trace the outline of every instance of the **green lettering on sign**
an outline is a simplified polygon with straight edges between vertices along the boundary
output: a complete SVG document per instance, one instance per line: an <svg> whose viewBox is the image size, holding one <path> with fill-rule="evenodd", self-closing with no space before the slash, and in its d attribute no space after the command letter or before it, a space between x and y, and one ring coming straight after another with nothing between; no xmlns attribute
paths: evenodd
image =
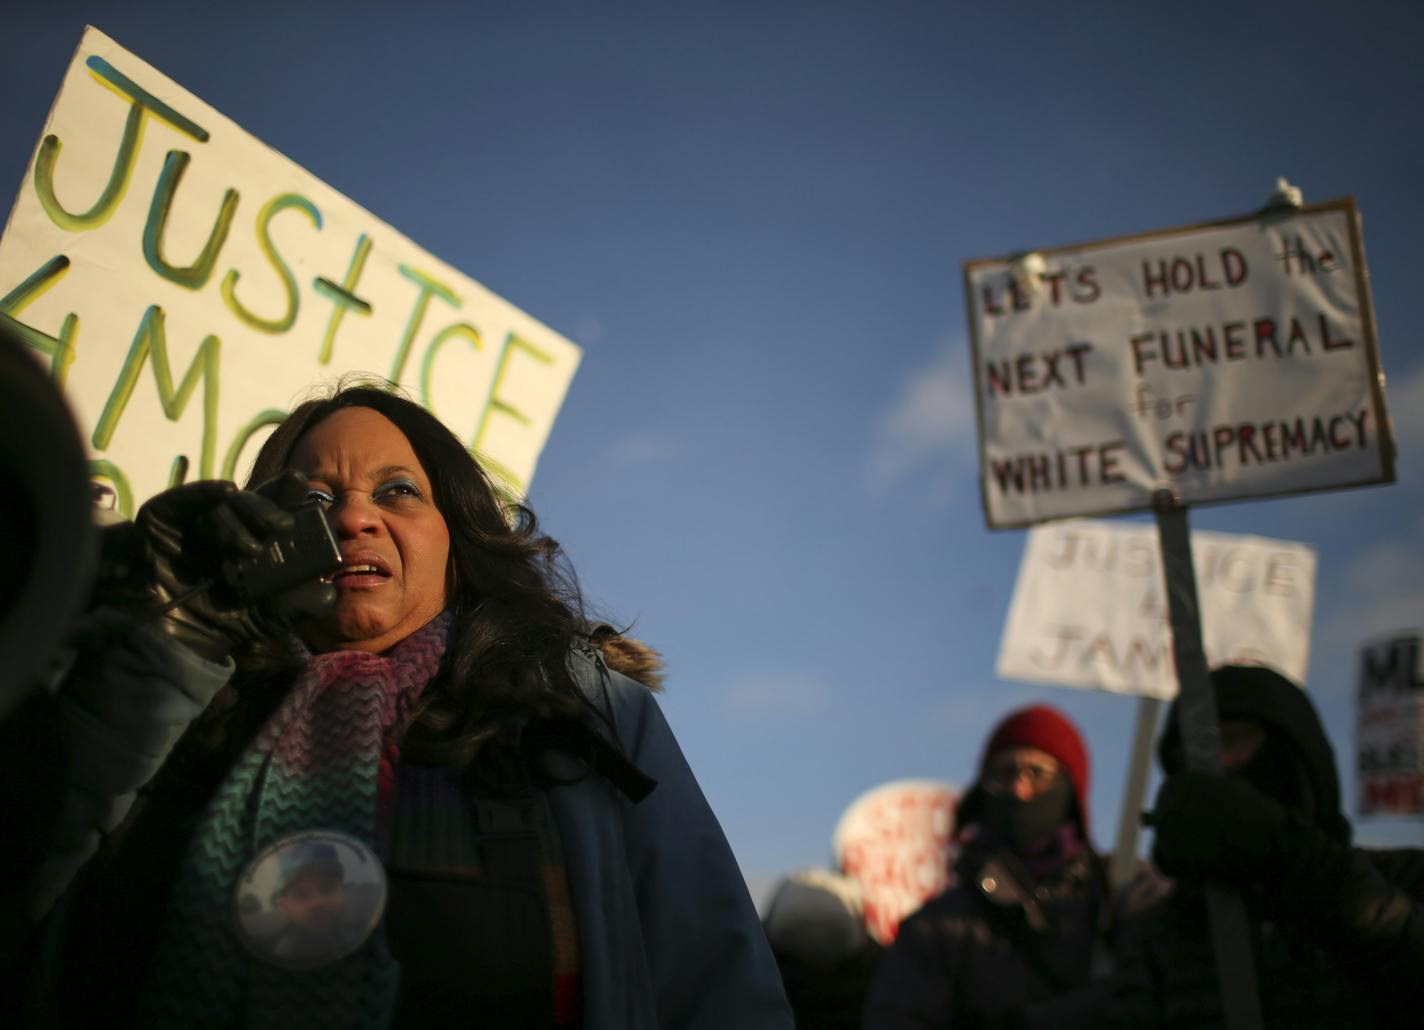
<svg viewBox="0 0 1424 1030"><path fill-rule="evenodd" d="M235 480L236 465L243 448L255 432L267 425L277 426L284 421L288 413L278 409L266 409L240 427L226 453L223 464L220 479Z"/></svg>
<svg viewBox="0 0 1424 1030"><path fill-rule="evenodd" d="M474 452L479 452L492 414L499 414L513 419L523 425L529 425L532 421L527 414L504 401L499 395L500 388L505 380L510 358L517 348L545 364L552 364L553 356L512 332L507 335L491 386L489 396L470 449ZM518 490L524 491L526 483L505 466L486 455L479 454L480 462L503 477Z"/></svg>
<svg viewBox="0 0 1424 1030"><path fill-rule="evenodd" d="M131 105L108 182L93 206L82 214L71 213L59 202L54 189L54 171L63 142L53 133L43 140L36 156L34 183L37 196L43 208L55 224L66 231L77 232L97 228L111 217L126 192L141 143L146 115L153 115L200 142L207 142L208 132L135 83L97 55L88 58L86 64L96 79L128 100Z"/></svg>
<svg viewBox="0 0 1424 1030"><path fill-rule="evenodd" d="M237 191L231 188L226 189L214 226L194 263L183 267L171 265L162 255L162 241L174 195L191 158L186 152L173 150L168 153L153 198L143 234L143 252L148 264L157 274L181 286L196 290L202 288L210 278L219 253L226 239L239 199Z"/></svg>
<svg viewBox="0 0 1424 1030"><path fill-rule="evenodd" d="M434 360L438 352L447 340L455 336L461 336L468 340L476 351L482 350L482 341L478 330L466 323L456 323L446 327L437 334L427 349L422 362L420 381L420 393L422 405L433 412L431 393Z"/></svg>
<svg viewBox="0 0 1424 1030"><path fill-rule="evenodd" d="M75 359L75 339L79 324L78 316L70 312L62 324L58 337L53 337L16 320L15 316L57 282L68 270L70 263L67 257L59 255L48 262L0 300L0 314L27 345L51 358L51 377L60 390L64 388L68 372Z"/></svg>
<svg viewBox="0 0 1424 1030"><path fill-rule="evenodd" d="M200 378L204 381L203 420L199 479L210 479L213 475L216 421L219 392L220 339L211 333L202 342L181 383L175 392L166 342L164 312L158 305L151 305L145 312L123 366L93 432L92 443L97 450L107 449L137 383L144 364L151 356L160 404L166 417L175 422L181 417Z"/></svg>
<svg viewBox="0 0 1424 1030"><path fill-rule="evenodd" d="M324 366L330 362L337 330L346 312L351 310L362 316L369 316L372 310L371 305L354 293L372 245L370 238L363 233L359 237L345 278L340 286L322 277L316 277L312 283L316 291L334 302L333 310L328 322L318 360Z"/></svg>
<svg viewBox="0 0 1424 1030"><path fill-rule="evenodd" d="M106 459L91 459L88 463L88 471L91 479L107 480L113 487L117 496L117 509L127 518L132 519L134 515L134 500L131 486L123 472L112 462Z"/></svg>
<svg viewBox="0 0 1424 1030"><path fill-rule="evenodd" d="M274 196L261 209L256 218L258 245L280 278L286 295L286 306L283 314L273 319L264 319L248 310L236 296L235 290L240 274L236 269L229 269L221 285L221 294L228 308L245 324L259 331L275 335L287 332L295 322L299 307L299 298L296 281L290 267L276 251L270 235L269 225L272 218L285 209L294 208L304 213L317 231L323 227L321 213L309 199L296 194L287 193Z"/></svg>
<svg viewBox="0 0 1424 1030"><path fill-rule="evenodd" d="M427 309L431 296L435 295L458 309L462 303L448 286L418 270L403 263L398 266L400 273L421 287L408 321L388 378L393 385L399 383L413 342Z"/></svg>

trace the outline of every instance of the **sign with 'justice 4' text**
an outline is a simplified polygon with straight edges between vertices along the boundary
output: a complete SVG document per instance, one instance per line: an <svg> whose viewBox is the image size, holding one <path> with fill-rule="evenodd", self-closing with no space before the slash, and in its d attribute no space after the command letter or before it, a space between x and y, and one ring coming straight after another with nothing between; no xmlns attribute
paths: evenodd
<svg viewBox="0 0 1424 1030"><path fill-rule="evenodd" d="M396 382L450 426L512 495L524 493L581 355L572 343L431 254L253 136L97 30L89 28L69 66L0 242L0 311L18 321L27 340L65 395L89 444L92 474L115 486L123 509L183 478L242 478L265 432L316 386L355 372Z"/></svg>
<svg viewBox="0 0 1424 1030"><path fill-rule="evenodd" d="M1032 528L1028 536L998 656L997 674L1003 678L1169 698L1177 694L1167 600L1156 531L1149 525L1075 519ZM1197 531L1190 536L1207 664L1268 664L1302 686L1306 681L1316 566L1316 553L1303 544L1254 536Z"/></svg>
<svg viewBox="0 0 1424 1030"><path fill-rule="evenodd" d="M1022 526L1053 518L1145 510L1156 490L1170 487L1186 505L1392 481L1393 461L1357 212L1349 199L1186 228L1038 252L1018 258L970 261L964 265L980 431L981 483L990 527Z"/></svg>

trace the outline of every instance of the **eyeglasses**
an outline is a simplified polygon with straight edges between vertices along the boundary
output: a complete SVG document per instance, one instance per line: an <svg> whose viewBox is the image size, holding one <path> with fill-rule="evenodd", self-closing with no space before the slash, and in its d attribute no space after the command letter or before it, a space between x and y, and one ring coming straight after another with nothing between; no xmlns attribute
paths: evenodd
<svg viewBox="0 0 1424 1030"><path fill-rule="evenodd" d="M1038 793L1055 783L1061 774L1057 766L1028 760L1006 759L1001 761L992 761L981 776L981 785L992 793L1007 793L1013 791L1021 779L1026 781L1032 791Z"/></svg>

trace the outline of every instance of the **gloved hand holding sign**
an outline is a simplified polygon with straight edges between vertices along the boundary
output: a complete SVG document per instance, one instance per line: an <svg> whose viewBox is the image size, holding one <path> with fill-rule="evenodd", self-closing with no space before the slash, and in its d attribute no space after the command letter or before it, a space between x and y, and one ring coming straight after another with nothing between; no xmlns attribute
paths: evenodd
<svg viewBox="0 0 1424 1030"><path fill-rule="evenodd" d="M1283 807L1242 778L1228 774L1181 771L1168 776L1159 791L1150 821L1155 830L1153 860L1164 873L1175 878L1195 878L1244 886L1259 883L1278 862L1279 847L1288 833L1288 817Z"/></svg>

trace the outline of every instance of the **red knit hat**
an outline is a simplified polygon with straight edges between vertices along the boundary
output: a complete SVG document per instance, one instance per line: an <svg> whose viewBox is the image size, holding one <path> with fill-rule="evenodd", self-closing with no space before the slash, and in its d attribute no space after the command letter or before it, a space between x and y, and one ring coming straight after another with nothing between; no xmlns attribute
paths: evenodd
<svg viewBox="0 0 1424 1030"><path fill-rule="evenodd" d="M981 772L994 754L1007 748L1018 746L1035 747L1054 757L1065 771L1074 789L1084 838L1089 834L1088 801L1090 770L1088 754L1079 731L1063 713L1047 705L1037 704L1012 712L999 723L988 740L980 764Z"/></svg>

